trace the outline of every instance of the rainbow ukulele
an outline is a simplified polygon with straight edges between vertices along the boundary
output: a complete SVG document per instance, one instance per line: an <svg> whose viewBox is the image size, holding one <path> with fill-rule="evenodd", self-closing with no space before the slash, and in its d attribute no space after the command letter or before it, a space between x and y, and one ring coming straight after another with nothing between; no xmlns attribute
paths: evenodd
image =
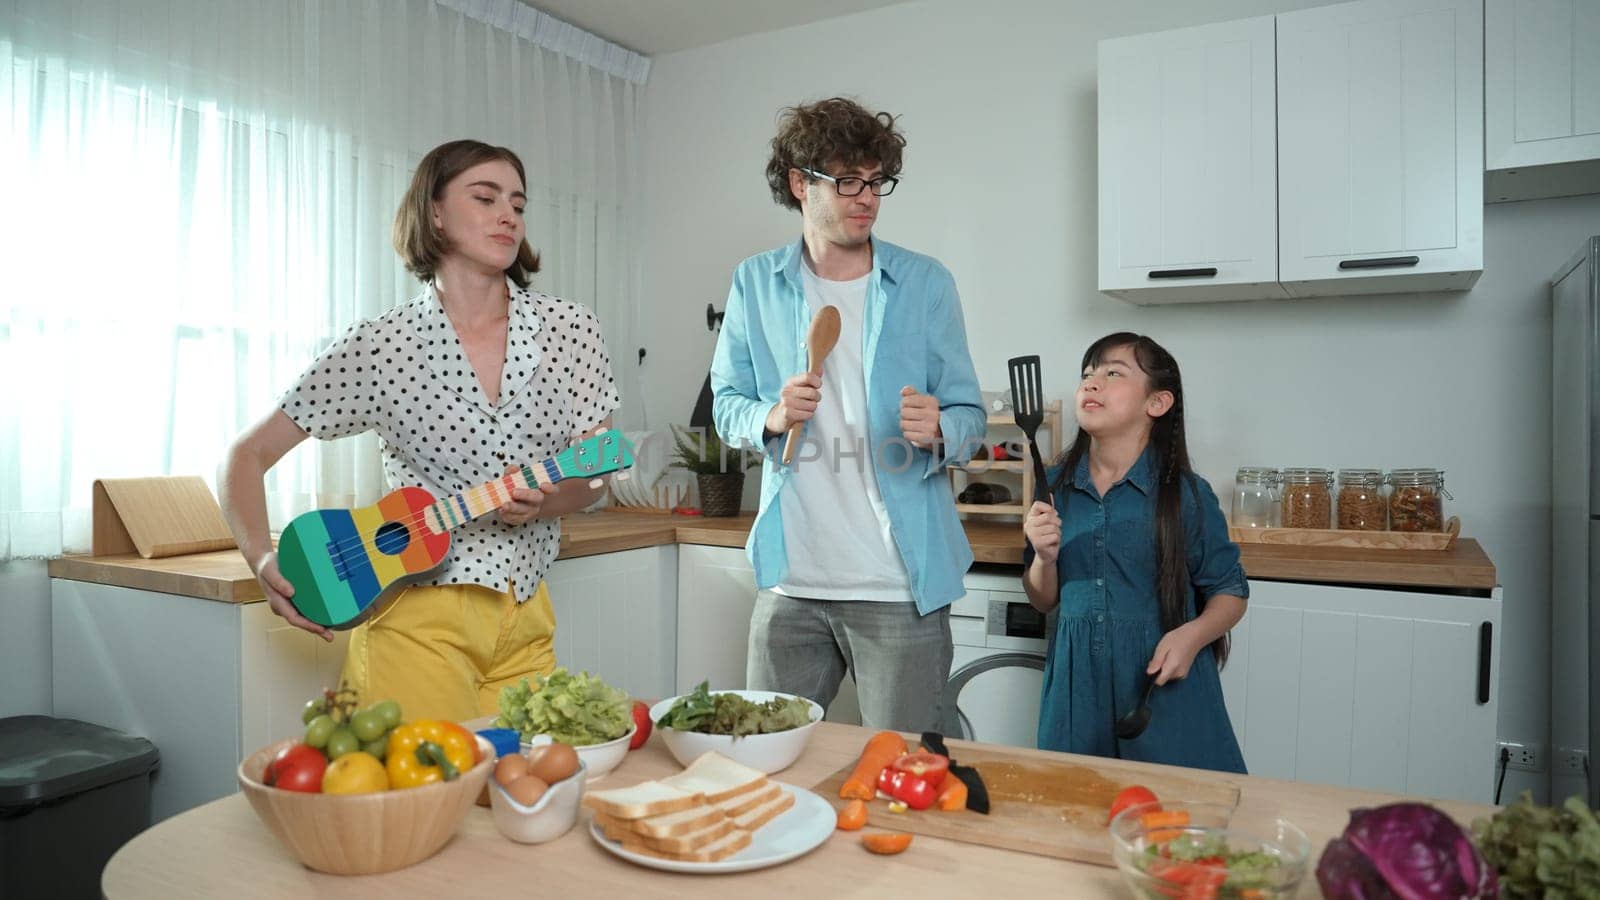
<svg viewBox="0 0 1600 900"><path fill-rule="evenodd" d="M330 628L350 628L362 621L385 590L398 581L425 573L439 565L449 551L451 529L511 502L510 490L557 483L571 477L591 478L629 468L634 462L631 446L619 430L609 430L584 440L539 464L525 465L501 478L439 500L418 486L401 488L386 495L374 505L355 509L316 510L296 517L282 533L277 548L279 570L294 588L293 604L306 619Z"/></svg>

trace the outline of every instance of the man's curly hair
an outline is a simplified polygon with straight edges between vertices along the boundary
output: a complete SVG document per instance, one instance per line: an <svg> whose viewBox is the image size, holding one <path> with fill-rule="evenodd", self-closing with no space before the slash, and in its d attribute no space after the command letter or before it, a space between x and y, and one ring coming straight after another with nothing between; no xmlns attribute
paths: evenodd
<svg viewBox="0 0 1600 900"><path fill-rule="evenodd" d="M775 203L797 211L802 207L790 190L788 173L791 168L806 168L822 172L831 164L849 170L875 163L881 165L883 175L893 177L899 175L906 139L895 127L896 117L886 112L871 113L853 100L835 97L813 103L786 108L780 115L778 132L771 142L772 155L766 167L767 181Z"/></svg>

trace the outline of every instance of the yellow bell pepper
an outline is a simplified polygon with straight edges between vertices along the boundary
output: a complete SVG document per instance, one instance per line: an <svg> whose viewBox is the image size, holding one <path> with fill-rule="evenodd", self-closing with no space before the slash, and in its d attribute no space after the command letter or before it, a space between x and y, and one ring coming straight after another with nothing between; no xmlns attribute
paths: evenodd
<svg viewBox="0 0 1600 900"><path fill-rule="evenodd" d="M477 739L464 728L452 722L436 720L418 720L396 727L390 734L386 749L386 768L391 789L411 788L440 781L454 780L462 772L472 768L478 761Z"/></svg>

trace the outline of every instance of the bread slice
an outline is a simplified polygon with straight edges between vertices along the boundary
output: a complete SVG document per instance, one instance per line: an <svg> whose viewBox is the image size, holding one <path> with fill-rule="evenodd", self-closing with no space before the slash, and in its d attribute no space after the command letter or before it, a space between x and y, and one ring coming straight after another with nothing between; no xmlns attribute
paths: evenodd
<svg viewBox="0 0 1600 900"><path fill-rule="evenodd" d="M677 853L665 852L645 845L636 841L624 841L622 846L634 852L659 858L689 862L715 862L733 855L748 847L752 839L751 832L735 829L724 836L698 849L685 853Z"/></svg>
<svg viewBox="0 0 1600 900"><path fill-rule="evenodd" d="M714 751L708 751L699 757L681 772L658 781L663 784L678 788L687 792L704 794L707 802L714 804L730 798L765 786L768 781L764 773L734 761Z"/></svg>
<svg viewBox="0 0 1600 900"><path fill-rule="evenodd" d="M689 809L703 804L705 800L701 793L689 791L657 781L648 781L629 787L587 793L582 800L584 806L617 819L631 820Z"/></svg>
<svg viewBox="0 0 1600 900"><path fill-rule="evenodd" d="M760 828L796 804L795 794L780 790L780 795L776 798L760 805L732 819L737 828L752 832Z"/></svg>
<svg viewBox="0 0 1600 900"><path fill-rule="evenodd" d="M635 833L626 833L620 841L626 844L632 842L661 852L681 855L692 853L721 839L737 829L730 818L723 818L702 829L676 836L659 838L646 837Z"/></svg>
<svg viewBox="0 0 1600 900"><path fill-rule="evenodd" d="M729 817L739 816L779 796L783 792L777 783L769 781L763 787L737 795L715 804L711 807L719 810Z"/></svg>
<svg viewBox="0 0 1600 900"><path fill-rule="evenodd" d="M688 809L649 817L623 820L612 817L601 818L601 814L597 813L597 818L604 828L608 824L649 837L665 838L696 831L730 816L724 811L715 806L702 804Z"/></svg>

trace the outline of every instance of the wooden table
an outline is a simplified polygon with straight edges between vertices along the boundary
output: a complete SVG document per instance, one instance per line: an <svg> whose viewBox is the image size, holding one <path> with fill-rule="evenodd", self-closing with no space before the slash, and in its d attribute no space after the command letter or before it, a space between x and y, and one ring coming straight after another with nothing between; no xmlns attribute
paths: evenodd
<svg viewBox="0 0 1600 900"><path fill-rule="evenodd" d="M260 823L241 794L233 794L164 821L127 843L106 866L102 886L108 900L184 897L552 896L622 898L673 896L712 897L970 897L997 896L1129 897L1117 870L923 836L899 857L877 857L864 852L856 834L837 832L817 850L791 863L746 873L711 876L674 874L632 865L603 851L589 835L586 810L573 830L558 840L542 845L520 845L496 832L488 809L473 807L452 842L431 859L397 872L365 877L328 876L303 868ZM1379 805L1400 799L1390 795L1248 777L1224 776L1241 787L1240 811L1280 814L1304 829L1313 840L1312 869L1324 843L1344 829L1350 808ZM855 759L869 734L863 728L821 722L799 762L775 777L800 786L813 786ZM621 786L679 770L657 735L596 787ZM1493 811L1491 807L1442 801L1436 804L1463 824ZM1299 896L1318 897L1314 879L1309 874Z"/></svg>

